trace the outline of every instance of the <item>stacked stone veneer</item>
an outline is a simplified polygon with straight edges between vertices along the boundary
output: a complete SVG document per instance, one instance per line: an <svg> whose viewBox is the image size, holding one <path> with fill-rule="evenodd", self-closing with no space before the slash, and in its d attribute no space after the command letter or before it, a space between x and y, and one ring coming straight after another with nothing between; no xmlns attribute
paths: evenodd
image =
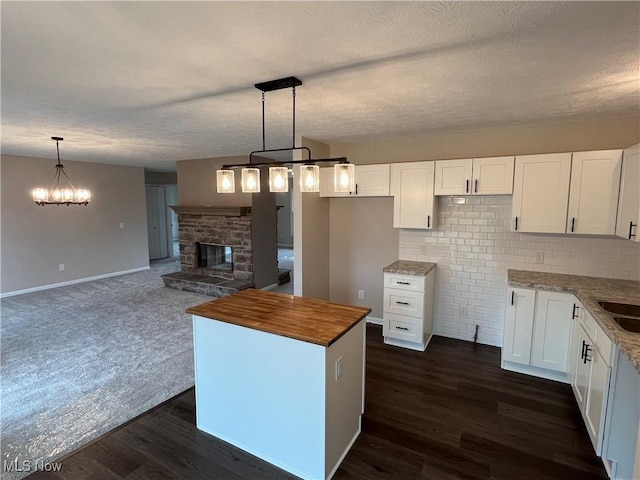
<svg viewBox="0 0 640 480"><path fill-rule="evenodd" d="M188 274L221 277L232 280L253 281L252 223L251 215L235 216L178 214L181 271ZM196 243L204 243L231 246L233 250L233 272L208 268L199 268L198 263Z"/></svg>

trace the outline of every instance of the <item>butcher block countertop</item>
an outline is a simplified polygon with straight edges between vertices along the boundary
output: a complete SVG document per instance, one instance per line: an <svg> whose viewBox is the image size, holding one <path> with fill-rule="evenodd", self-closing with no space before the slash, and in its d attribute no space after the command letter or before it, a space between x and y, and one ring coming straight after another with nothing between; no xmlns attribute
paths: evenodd
<svg viewBox="0 0 640 480"><path fill-rule="evenodd" d="M629 332L623 329L613 321L609 314L600 307L597 301L606 301L640 305L640 282L636 281L551 273L537 272L518 270L508 270L508 284L513 286L570 293L574 294L591 315L602 328L610 339L618 345L638 371L640 371L640 333Z"/></svg>
<svg viewBox="0 0 640 480"><path fill-rule="evenodd" d="M334 303L321 300L253 289L246 289L234 294L186 309L187 313L261 331L327 347L332 344L371 312L369 308Z"/></svg>

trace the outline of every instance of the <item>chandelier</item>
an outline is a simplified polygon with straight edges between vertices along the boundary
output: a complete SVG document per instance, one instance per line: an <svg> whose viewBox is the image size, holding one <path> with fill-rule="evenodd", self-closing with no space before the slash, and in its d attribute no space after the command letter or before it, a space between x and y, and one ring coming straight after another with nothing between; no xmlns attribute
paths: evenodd
<svg viewBox="0 0 640 480"><path fill-rule="evenodd" d="M235 169L241 168L241 185L243 193L260 193L260 167L268 167L269 175L269 192L288 192L289 188L287 165L300 164L300 191L305 192L319 192L319 170L318 163L334 163L334 189L338 192L348 192L355 189L355 166L347 161L346 157L318 159L312 159L311 150L307 147L295 147L295 101L296 87L302 85L302 81L295 77L288 77L256 84L256 88L262 91L262 150L250 152L249 163L223 165L222 169L217 171L217 193L235 193ZM292 87L292 147L272 149L266 149L265 134L265 92L278 90ZM254 156L264 153L284 152L285 151L304 151L307 155L307 160L277 161L254 161Z"/></svg>
<svg viewBox="0 0 640 480"><path fill-rule="evenodd" d="M64 166L60 163L59 144L64 138L55 136L50 138L56 141L57 159L56 169L52 185L50 189L42 188L36 188L32 190L32 197L35 203L40 206L47 205L88 205L90 198L90 191L86 189L76 189L72 183L64 170ZM60 186L61 175L63 175L69 185L64 188Z"/></svg>

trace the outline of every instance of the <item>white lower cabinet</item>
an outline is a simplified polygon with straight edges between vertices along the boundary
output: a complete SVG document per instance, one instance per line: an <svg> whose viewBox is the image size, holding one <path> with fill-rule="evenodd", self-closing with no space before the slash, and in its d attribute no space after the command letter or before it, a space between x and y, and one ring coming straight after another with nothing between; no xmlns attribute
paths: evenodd
<svg viewBox="0 0 640 480"><path fill-rule="evenodd" d="M568 366L570 339L577 301L573 295L559 292L538 291L531 289L510 287L508 290L507 305L502 352L502 368L504 369L569 383Z"/></svg>
<svg viewBox="0 0 640 480"><path fill-rule="evenodd" d="M385 343L415 350L424 351L432 335L433 329L433 306L435 270L431 270L426 276L409 275L389 273L384 274L383 334Z"/></svg>
<svg viewBox="0 0 640 480"><path fill-rule="evenodd" d="M578 324L573 340L576 344L576 369L572 387L588 432L597 455L601 454L602 450L605 415L610 383L612 342L598 325L588 312L584 312Z"/></svg>

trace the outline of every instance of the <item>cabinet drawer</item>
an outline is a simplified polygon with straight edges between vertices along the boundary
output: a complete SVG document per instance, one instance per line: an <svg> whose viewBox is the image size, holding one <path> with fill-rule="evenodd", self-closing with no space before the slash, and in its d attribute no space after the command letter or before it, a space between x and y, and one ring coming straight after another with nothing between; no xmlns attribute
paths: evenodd
<svg viewBox="0 0 640 480"><path fill-rule="evenodd" d="M420 276L386 273L384 275L384 287L387 288L387 287L395 289L406 290L420 292L424 292L425 280L425 276Z"/></svg>
<svg viewBox="0 0 640 480"><path fill-rule="evenodd" d="M383 335L386 337L391 337L403 340L418 342L418 341L422 341L422 322L416 319L392 314L384 313L383 317Z"/></svg>
<svg viewBox="0 0 640 480"><path fill-rule="evenodd" d="M384 299L383 312L386 312L415 317L422 317L424 312L424 294L421 292L416 292L391 288L384 288Z"/></svg>

